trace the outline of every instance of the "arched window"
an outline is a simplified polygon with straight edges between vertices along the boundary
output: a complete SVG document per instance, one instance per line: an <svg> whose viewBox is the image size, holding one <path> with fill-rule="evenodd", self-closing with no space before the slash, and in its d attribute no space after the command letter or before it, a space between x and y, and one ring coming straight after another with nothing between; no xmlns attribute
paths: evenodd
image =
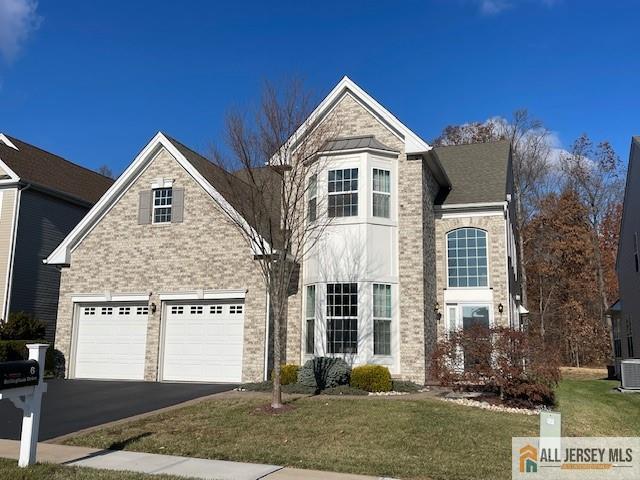
<svg viewBox="0 0 640 480"><path fill-rule="evenodd" d="M461 228L447 233L448 268L448 287L486 287L488 283L487 240L487 235L486 231L475 228Z"/></svg>

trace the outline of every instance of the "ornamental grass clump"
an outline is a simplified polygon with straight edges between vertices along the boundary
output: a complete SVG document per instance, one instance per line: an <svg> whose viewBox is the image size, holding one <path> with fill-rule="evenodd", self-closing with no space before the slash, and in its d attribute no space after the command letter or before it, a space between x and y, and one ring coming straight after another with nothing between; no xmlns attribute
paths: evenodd
<svg viewBox="0 0 640 480"><path fill-rule="evenodd" d="M349 382L351 370L349 366L343 359L327 357L317 357L308 360L298 372L298 383L308 387L312 387L319 391L341 385L347 385Z"/></svg>

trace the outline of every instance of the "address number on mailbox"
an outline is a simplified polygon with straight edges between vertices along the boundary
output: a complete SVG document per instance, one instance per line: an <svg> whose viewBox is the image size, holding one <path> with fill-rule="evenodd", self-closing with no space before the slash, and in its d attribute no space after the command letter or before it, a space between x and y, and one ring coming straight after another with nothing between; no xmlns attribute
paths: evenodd
<svg viewBox="0 0 640 480"><path fill-rule="evenodd" d="M39 380L39 363L35 360L26 360L22 361L12 361L0 363L0 390L37 385Z"/></svg>

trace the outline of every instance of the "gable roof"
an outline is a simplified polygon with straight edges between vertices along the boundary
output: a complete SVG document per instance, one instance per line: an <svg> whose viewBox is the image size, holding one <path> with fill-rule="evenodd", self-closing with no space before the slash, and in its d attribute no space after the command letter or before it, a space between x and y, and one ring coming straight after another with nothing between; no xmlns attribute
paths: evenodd
<svg viewBox="0 0 640 480"><path fill-rule="evenodd" d="M246 218L260 218L260 215L250 215L252 206L257 202L250 201L257 192L239 178L210 162L205 158L176 140L158 132L136 157L123 173L76 226L49 256L44 262L48 264L69 265L72 251L129 188L152 160L160 149L165 148L194 179L218 204L226 214L257 232L256 237L269 249L269 242L259 234L267 224L272 225L274 221L264 215L265 222L254 226Z"/></svg>
<svg viewBox="0 0 640 480"><path fill-rule="evenodd" d="M436 205L452 205L478 203L504 202L506 198L510 176L510 143L506 141L496 141L498 142L479 143L440 147L435 147L429 152L439 160L451 182L451 187L449 191L443 190L436 199Z"/></svg>
<svg viewBox="0 0 640 480"><path fill-rule="evenodd" d="M0 159L20 181L55 192L60 193L88 204L95 204L112 184L114 180L32 145L10 136L2 135L9 143L0 140Z"/></svg>
<svg viewBox="0 0 640 480"><path fill-rule="evenodd" d="M400 121L390 112L348 77L344 76L341 80L310 114L307 121L301 125L285 144L295 144L297 140L304 137L308 128L312 128L319 123L346 94L350 95L379 121L396 135L404 141L406 154L412 154L423 153L432 149L429 145Z"/></svg>

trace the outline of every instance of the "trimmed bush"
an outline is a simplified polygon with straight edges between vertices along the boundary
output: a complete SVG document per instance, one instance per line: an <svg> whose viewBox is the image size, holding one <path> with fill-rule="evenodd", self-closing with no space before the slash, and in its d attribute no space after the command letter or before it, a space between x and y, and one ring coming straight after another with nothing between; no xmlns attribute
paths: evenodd
<svg viewBox="0 0 640 480"><path fill-rule="evenodd" d="M28 357L28 350L26 346L27 344L36 343L47 343L42 340L0 340L0 362L22 360L26 360ZM56 356L61 355L59 351L55 350L51 346L46 351L44 371L54 374L58 377L58 373L56 367ZM64 376L64 370L61 375Z"/></svg>
<svg viewBox="0 0 640 480"><path fill-rule="evenodd" d="M23 340L37 338L44 338L46 329L45 324L30 314L23 312L13 312L9 314L8 322L4 323L0 323L0 339L5 340Z"/></svg>
<svg viewBox="0 0 640 480"><path fill-rule="evenodd" d="M370 392L389 392L392 388L392 382L390 373L387 367L379 365L366 365L352 368L350 384L353 387Z"/></svg>
<svg viewBox="0 0 640 480"><path fill-rule="evenodd" d="M357 395L359 396L364 395L368 395L367 391L357 388L355 388L349 385L342 385L334 387L328 388L319 392L323 395Z"/></svg>
<svg viewBox="0 0 640 480"><path fill-rule="evenodd" d="M303 367L298 370L298 383L308 387L316 388L316 391L338 386L348 384L351 370L347 363L343 359L328 357L315 357L305 363Z"/></svg>
<svg viewBox="0 0 640 480"><path fill-rule="evenodd" d="M409 381L397 380L392 380L392 391L399 392L415 393L419 391L422 387L414 382Z"/></svg>
<svg viewBox="0 0 640 480"><path fill-rule="evenodd" d="M282 392L288 394L301 394L310 395L316 393L316 388L312 387L305 386L298 383L290 383L292 384L282 385Z"/></svg>
<svg viewBox="0 0 640 480"><path fill-rule="evenodd" d="M268 392L272 390L273 386L272 381L264 381L262 382L248 383L241 385L241 389L242 388L248 391L263 392Z"/></svg>
<svg viewBox="0 0 640 480"><path fill-rule="evenodd" d="M285 385L293 384L297 382L299 367L298 365L290 364L284 364L286 365L281 365L280 384ZM271 376L271 380L273 381L274 373L272 370Z"/></svg>

